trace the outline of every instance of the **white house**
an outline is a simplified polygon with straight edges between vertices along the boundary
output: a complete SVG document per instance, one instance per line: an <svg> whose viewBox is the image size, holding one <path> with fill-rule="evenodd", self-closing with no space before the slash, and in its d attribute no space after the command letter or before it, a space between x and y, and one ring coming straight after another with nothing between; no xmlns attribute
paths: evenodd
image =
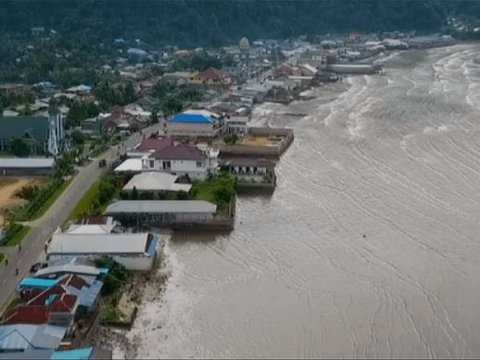
<svg viewBox="0 0 480 360"><path fill-rule="evenodd" d="M227 130L227 134L246 134L248 129L248 125L247 124L249 120L249 118L245 116L236 116L228 118L227 118L226 122Z"/></svg>
<svg viewBox="0 0 480 360"><path fill-rule="evenodd" d="M157 255L157 247L160 240L157 235L149 233L133 233L129 234L54 234L47 250L47 257L48 261L72 258L72 257L93 259L105 256L109 256L130 270L143 271L148 271L153 267L154 261Z"/></svg>

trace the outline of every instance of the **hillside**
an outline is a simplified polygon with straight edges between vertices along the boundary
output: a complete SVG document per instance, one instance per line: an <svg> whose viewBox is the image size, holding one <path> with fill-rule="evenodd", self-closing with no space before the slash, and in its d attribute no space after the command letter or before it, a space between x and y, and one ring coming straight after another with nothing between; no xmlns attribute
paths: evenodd
<svg viewBox="0 0 480 360"><path fill-rule="evenodd" d="M4 1L0 2L0 31L4 34L16 35L29 33L31 27L40 26L54 29L62 34L84 40L105 41L118 37L123 37L128 39L139 38L152 45L175 44L182 46L215 46L236 42L243 36L253 39L258 38L283 38L305 34L358 31L364 32L398 30L416 30L420 32L438 31L444 27L448 13L478 14L480 10L479 1L408 1L402 0L392 1L376 0L356 1L352 0L340 1L332 0L306 1L302 0L268 1L251 0L209 1L168 0L164 1L99 1L95 0L45 1L30 0L20 1Z"/></svg>

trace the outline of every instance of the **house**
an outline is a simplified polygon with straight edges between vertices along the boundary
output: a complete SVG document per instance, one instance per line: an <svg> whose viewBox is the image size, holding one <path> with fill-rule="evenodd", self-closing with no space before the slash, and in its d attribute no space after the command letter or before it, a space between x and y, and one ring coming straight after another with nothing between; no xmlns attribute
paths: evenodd
<svg viewBox="0 0 480 360"><path fill-rule="evenodd" d="M126 200L122 201L117 201L109 205L105 212L121 221L127 219L136 221L142 224L149 224L153 226L168 226L189 223L201 223L210 221L214 218L217 209L216 205L206 201L196 200L148 200L144 201L140 200Z"/></svg>
<svg viewBox="0 0 480 360"><path fill-rule="evenodd" d="M223 117L211 112L204 110L188 110L171 118L167 124L167 134L174 137L190 137L211 138L222 134L224 130L224 121Z"/></svg>
<svg viewBox="0 0 480 360"><path fill-rule="evenodd" d="M174 141L169 138L146 138L131 151L132 155L131 156L129 151L128 156L131 157L142 157L154 151L160 151L166 148L174 145Z"/></svg>
<svg viewBox="0 0 480 360"><path fill-rule="evenodd" d="M97 137L101 136L104 131L104 123L101 118L98 116L97 117L89 118L82 121L80 125L80 129L79 130L84 134L93 137Z"/></svg>
<svg viewBox="0 0 480 360"><path fill-rule="evenodd" d="M54 234L47 250L47 257L49 261L57 259L77 257L92 259L98 258L104 256L111 256L114 260L123 265L129 270L146 271L150 270L153 266L154 261L157 255L157 246L159 242L158 236L150 233L134 233L132 234Z"/></svg>
<svg viewBox="0 0 480 360"><path fill-rule="evenodd" d="M49 360L78 360L101 359L112 359L112 352L98 347L90 347L88 348L82 348L71 350L58 351L52 350L31 350L23 352L16 352L0 353L0 359L19 360L36 360L40 359Z"/></svg>
<svg viewBox="0 0 480 360"><path fill-rule="evenodd" d="M245 116L234 116L232 117L227 117L226 124L227 129L226 133L229 134L246 134L248 130L248 126L247 124L249 120L249 118Z"/></svg>
<svg viewBox="0 0 480 360"><path fill-rule="evenodd" d="M78 222L71 225L69 227L66 231L66 233L73 234L111 234L115 227L119 225L118 223L114 221L112 217L99 217L97 218L88 218L83 221Z"/></svg>
<svg viewBox="0 0 480 360"><path fill-rule="evenodd" d="M176 182L178 176L167 173L159 172L143 172L136 175L123 187L123 191L127 192L131 192L135 189L139 192L150 192L154 193L165 192L176 192L181 191L188 192L191 188L192 184L181 184Z"/></svg>
<svg viewBox="0 0 480 360"><path fill-rule="evenodd" d="M226 73L220 70L214 68L210 68L198 74L201 79L203 85L208 85L206 86L212 85L227 86L232 84L232 78Z"/></svg>
<svg viewBox="0 0 480 360"><path fill-rule="evenodd" d="M267 182L275 178L274 168L276 164L272 161L264 159L251 158L245 157L231 157L233 158L222 159L220 162L220 168L224 171L226 171L233 175L237 180L247 182Z"/></svg>
<svg viewBox="0 0 480 360"><path fill-rule="evenodd" d="M4 116L0 117L0 152L11 152L10 144L13 139L19 138L23 140L30 148L31 153L36 154L50 154L56 156L65 150L64 116L56 109L51 109L49 115L44 117L13 116L9 117Z"/></svg>
<svg viewBox="0 0 480 360"><path fill-rule="evenodd" d="M103 127L108 133L119 132L129 133L132 131L139 130L140 126L134 122L133 116L126 112L122 106L114 106L111 114L107 117L103 119Z"/></svg>
<svg viewBox="0 0 480 360"><path fill-rule="evenodd" d="M56 280L45 279L33 278L23 278L17 285L17 291L20 292L27 290L37 290L42 291L50 288L56 285L58 281Z"/></svg>
<svg viewBox="0 0 480 360"><path fill-rule="evenodd" d="M188 82L189 85L203 85L204 83L204 78L202 77L200 72L196 71L197 72L194 72L189 75Z"/></svg>
<svg viewBox="0 0 480 360"><path fill-rule="evenodd" d="M171 73L166 73L162 75L161 80L163 82L164 82L179 86L180 85L184 85L188 83L191 75L189 72L175 72Z"/></svg>
<svg viewBox="0 0 480 360"><path fill-rule="evenodd" d="M318 71L315 67L309 64L303 64L299 66L300 72L299 76L314 76Z"/></svg>
<svg viewBox="0 0 480 360"><path fill-rule="evenodd" d="M217 163L218 151L209 148L203 151L192 145L184 144L175 144L175 145L167 147L141 159L142 163L142 171L158 171L170 173L179 176L186 175L193 179L203 180L207 177L209 173L215 174L217 169Z"/></svg>
<svg viewBox="0 0 480 360"><path fill-rule="evenodd" d="M5 314L3 318L2 324L47 324L71 327L74 321L76 312L79 305L79 300L77 296L64 293L56 293L51 290L56 288L56 286L46 290L23 305L18 306Z"/></svg>
<svg viewBox="0 0 480 360"><path fill-rule="evenodd" d="M7 352L19 352L36 350L57 349L67 333L68 328L67 327L44 324L39 325L29 324L13 324L0 326L0 353Z"/></svg>
<svg viewBox="0 0 480 360"><path fill-rule="evenodd" d="M55 170L55 160L52 158L0 158L0 176L50 176L54 174Z"/></svg>
<svg viewBox="0 0 480 360"><path fill-rule="evenodd" d="M35 278L40 278L57 279L66 275L72 275L94 277L96 278L105 275L109 272L107 268L99 268L92 266L85 265L67 264L62 265L57 265L49 266L45 268L38 270L34 275Z"/></svg>

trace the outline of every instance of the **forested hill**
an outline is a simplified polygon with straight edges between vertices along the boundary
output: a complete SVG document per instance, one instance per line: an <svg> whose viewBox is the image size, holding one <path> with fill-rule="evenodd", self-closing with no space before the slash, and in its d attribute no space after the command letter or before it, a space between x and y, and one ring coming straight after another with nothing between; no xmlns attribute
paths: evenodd
<svg viewBox="0 0 480 360"><path fill-rule="evenodd" d="M43 26L49 29L54 29L64 35L95 41L99 40L104 41L119 37L130 39L139 38L150 44L177 44L183 46L214 46L236 42L243 36L253 39L260 38L285 38L302 34L324 33L328 32L414 30L422 32L439 31L444 27L447 14L463 13L473 15L480 13L480 1L365 0L318 0L314 1L294 0L272 1L245 0L197 1L179 0L149 1L135 0L128 1L70 0L47 1L37 0L1 0L0 5L0 33L5 34L21 34L29 33L31 27Z"/></svg>

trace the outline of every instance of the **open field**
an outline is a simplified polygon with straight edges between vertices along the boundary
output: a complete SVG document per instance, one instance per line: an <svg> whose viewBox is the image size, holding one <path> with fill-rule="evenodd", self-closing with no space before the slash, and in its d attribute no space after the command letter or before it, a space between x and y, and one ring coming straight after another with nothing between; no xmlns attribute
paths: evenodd
<svg viewBox="0 0 480 360"><path fill-rule="evenodd" d="M24 200L15 197L15 193L19 190L24 186L32 185L37 184L37 185L42 184L45 180L41 178L23 177L2 177L0 180L0 226L4 224L4 219L2 214L4 210L14 205L24 202Z"/></svg>

